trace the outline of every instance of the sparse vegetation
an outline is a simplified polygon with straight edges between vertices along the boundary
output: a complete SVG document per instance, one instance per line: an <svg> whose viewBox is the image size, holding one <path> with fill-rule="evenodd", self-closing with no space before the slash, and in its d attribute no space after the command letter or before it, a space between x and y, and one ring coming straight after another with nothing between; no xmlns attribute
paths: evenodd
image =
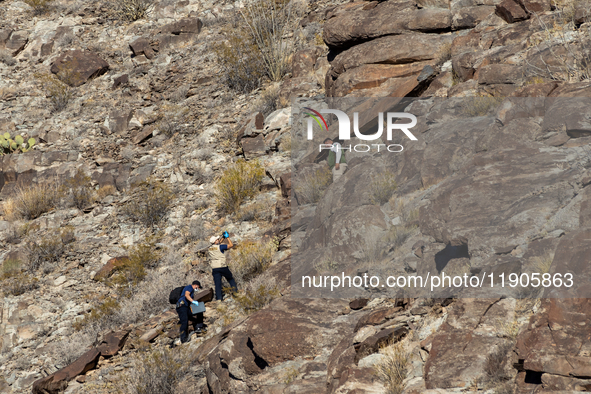
<svg viewBox="0 0 591 394"><path fill-rule="evenodd" d="M69 203L79 209L85 208L91 205L94 200L95 193L92 187L90 176L86 175L80 167L73 177L69 178L62 186L62 193Z"/></svg>
<svg viewBox="0 0 591 394"><path fill-rule="evenodd" d="M265 118L266 117L273 112L278 109L279 91L278 86L271 86L262 93L261 97L256 104L257 110L261 112Z"/></svg>
<svg viewBox="0 0 591 394"><path fill-rule="evenodd" d="M14 59L9 51L4 49L0 49L0 62L1 62L8 66L13 66L16 64L16 60Z"/></svg>
<svg viewBox="0 0 591 394"><path fill-rule="evenodd" d="M25 273L19 271L15 274L8 278L5 278L2 282L1 290L4 295L5 296L9 295L16 296L32 291L38 288L38 280L35 278Z"/></svg>
<svg viewBox="0 0 591 394"><path fill-rule="evenodd" d="M508 342L501 345L493 352L487 355L484 367L485 377L487 384L494 387L509 379L504 372L504 368L507 359L507 355L513 346L513 343Z"/></svg>
<svg viewBox="0 0 591 394"><path fill-rule="evenodd" d="M255 195L258 191L265 173L261 164L257 161L253 161L247 162L243 160L239 160L227 168L216 182L214 188L218 207L221 211L231 213L238 211L241 203L246 199Z"/></svg>
<svg viewBox="0 0 591 394"><path fill-rule="evenodd" d="M148 228L153 228L159 224L168 212L168 209L171 205L174 194L167 184L149 178L149 179L137 185L133 191L134 198L123 207L123 212L130 218L141 223Z"/></svg>
<svg viewBox="0 0 591 394"><path fill-rule="evenodd" d="M387 394L401 394L404 388L403 383L404 379L407 377L409 361L409 357L404 348L403 343L399 342L380 349L380 353L385 357L373 367L376 374L385 387Z"/></svg>
<svg viewBox="0 0 591 394"><path fill-rule="evenodd" d="M43 14L49 11L50 8L53 2L53 0L24 0L25 3L31 7L32 7L34 14L39 15Z"/></svg>
<svg viewBox="0 0 591 394"><path fill-rule="evenodd" d="M451 49L452 47L451 43L446 43L442 45L437 53L436 58L436 65L439 66L443 65L446 62L451 59L452 55Z"/></svg>
<svg viewBox="0 0 591 394"><path fill-rule="evenodd" d="M68 244L75 240L72 228L63 228L56 234L49 234L39 239L33 235L29 235L26 240L24 249L28 256L26 269L31 273L35 273L40 267L44 268L45 273L52 272L54 264L58 262L66 250Z"/></svg>
<svg viewBox="0 0 591 394"><path fill-rule="evenodd" d="M55 76L50 74L44 75L37 75L37 77L51 102L53 112L59 112L66 109L73 96L73 89L66 83L61 81L66 81L72 76L67 76L68 72L64 71L59 79Z"/></svg>
<svg viewBox="0 0 591 394"><path fill-rule="evenodd" d="M116 15L121 19L126 20L132 22L145 18L149 12L153 9L154 5L154 0L111 0L111 5L112 5Z"/></svg>
<svg viewBox="0 0 591 394"><path fill-rule="evenodd" d="M255 278L245 285L243 289L237 293L234 294L234 298L242 310L246 313L251 313L260 309L269 304L273 300L281 295L273 277L264 274Z"/></svg>
<svg viewBox="0 0 591 394"><path fill-rule="evenodd" d="M189 221L186 225L181 231L186 243L192 242L200 240L205 239L206 233L203 220L200 218L196 218Z"/></svg>
<svg viewBox="0 0 591 394"><path fill-rule="evenodd" d="M236 278L238 284L243 284L262 274L267 269L271 262L273 255L277 248L273 241L267 241L251 242L247 241L239 245L232 252L231 270Z"/></svg>
<svg viewBox="0 0 591 394"><path fill-rule="evenodd" d="M157 123L158 130L169 138L173 136L177 133L181 132L183 124L185 123L189 112L187 108L174 104L166 104L162 106L161 111L160 119Z"/></svg>
<svg viewBox="0 0 591 394"><path fill-rule="evenodd" d="M324 259L316 261L315 261L313 265L316 272L323 275L333 273L337 271L340 265L337 261L330 259Z"/></svg>
<svg viewBox="0 0 591 394"><path fill-rule="evenodd" d="M143 281L147 275L148 269L155 268L159 263L163 255L161 251L157 249L156 244L157 240L155 236L149 236L142 242L129 248L129 257L121 266L117 267L115 274L111 278L110 283L116 286L121 294L129 295L139 283Z"/></svg>
<svg viewBox="0 0 591 394"><path fill-rule="evenodd" d="M234 28L227 30L227 41L214 49L222 67L227 84L232 89L242 92L248 92L259 87L264 77L274 81L280 81L287 72L289 67L289 58L295 49L293 32L297 23L299 12L293 2L289 2L282 0L262 0L246 4L240 11L240 16Z"/></svg>
<svg viewBox="0 0 591 394"><path fill-rule="evenodd" d="M101 201L106 197L110 195L114 195L117 193L117 189L112 185L105 185L101 187L96 191L97 201Z"/></svg>
<svg viewBox="0 0 591 394"><path fill-rule="evenodd" d="M370 196L370 200L372 204L378 205L382 205L389 201L392 196L397 188L397 184L395 180L395 175L390 171L384 171L372 177L372 180L369 187Z"/></svg>
<svg viewBox="0 0 591 394"><path fill-rule="evenodd" d="M74 322L73 326L77 331L81 330L84 326L95 324L99 324L104 321L109 319L116 314L116 313L120 308L120 303L115 299L110 298L106 300L99 305L91 309L90 312L85 315L83 319L78 321Z"/></svg>
<svg viewBox="0 0 591 394"><path fill-rule="evenodd" d="M187 351L182 348L175 349L165 349L146 352L137 356L133 360L133 365L122 378L118 384L121 392L132 394L174 394L185 390L181 389L180 384L189 372L192 364L191 360Z"/></svg>
<svg viewBox="0 0 591 394"><path fill-rule="evenodd" d="M21 184L15 188L14 195L3 203L4 214L8 220L23 219L29 220L36 219L44 213L48 212L56 207L59 200L58 185L46 183L38 184L25 186Z"/></svg>
<svg viewBox="0 0 591 394"><path fill-rule="evenodd" d="M493 111L500 105L504 98L500 97L496 97L488 96L481 95L481 96L474 97L470 100L467 100L464 109L464 113L469 116L472 117L484 116L488 115Z"/></svg>
<svg viewBox="0 0 591 394"><path fill-rule="evenodd" d="M238 211L235 215L237 221L270 221L273 215L272 208L273 204L268 201L259 201L242 208Z"/></svg>
<svg viewBox="0 0 591 394"><path fill-rule="evenodd" d="M295 188L294 189L299 203L302 204L317 203L321 198L325 190L329 187L332 182L332 173L328 167L324 167L311 172L305 172L297 177Z"/></svg>

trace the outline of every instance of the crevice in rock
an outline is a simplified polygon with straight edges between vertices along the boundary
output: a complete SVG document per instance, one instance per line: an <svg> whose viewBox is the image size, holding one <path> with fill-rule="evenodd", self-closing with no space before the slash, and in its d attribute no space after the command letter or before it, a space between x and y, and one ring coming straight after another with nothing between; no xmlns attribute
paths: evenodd
<svg viewBox="0 0 591 394"><path fill-rule="evenodd" d="M541 385L542 383L542 376L543 372L533 371L529 370L525 370L526 374L524 380L524 382L528 384L532 384Z"/></svg>
<svg viewBox="0 0 591 394"><path fill-rule="evenodd" d="M253 354L255 358L254 361L257 366L262 370L269 366L269 364L254 351L254 346L250 338L248 338L247 343L248 348L250 349Z"/></svg>
<svg viewBox="0 0 591 394"><path fill-rule="evenodd" d="M227 364L222 360L220 358L220 364L222 367L223 368L228 371L229 377L234 380L242 380L232 374L229 370L228 364Z"/></svg>
<svg viewBox="0 0 591 394"><path fill-rule="evenodd" d="M440 274L446 266L450 260L460 258L470 258L469 252L467 244L461 244L457 246L453 246L449 243L446 247L435 255L436 268Z"/></svg>

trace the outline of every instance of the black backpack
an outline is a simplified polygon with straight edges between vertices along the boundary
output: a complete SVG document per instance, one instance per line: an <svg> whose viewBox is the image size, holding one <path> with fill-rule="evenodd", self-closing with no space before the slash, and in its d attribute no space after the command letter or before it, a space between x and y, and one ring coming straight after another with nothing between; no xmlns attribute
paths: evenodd
<svg viewBox="0 0 591 394"><path fill-rule="evenodd" d="M181 297L182 295L182 293L183 289L187 286L182 286L174 289L170 292L169 299L170 304L176 304Z"/></svg>

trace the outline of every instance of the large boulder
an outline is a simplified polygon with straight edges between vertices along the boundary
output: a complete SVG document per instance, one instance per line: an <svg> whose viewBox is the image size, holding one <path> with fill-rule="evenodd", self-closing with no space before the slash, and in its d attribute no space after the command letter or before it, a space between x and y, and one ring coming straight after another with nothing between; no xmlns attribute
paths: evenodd
<svg viewBox="0 0 591 394"><path fill-rule="evenodd" d="M409 31L434 32L451 28L451 14L449 9L437 8L429 8L417 9L414 3L410 1L394 2L387 1L378 3L368 3L364 6L358 6L353 11L348 4L340 7L346 12L333 11L336 15L325 23L323 31L323 38L326 44L333 47L347 47L383 36L402 34Z"/></svg>
<svg viewBox="0 0 591 394"><path fill-rule="evenodd" d="M70 50L61 54L54 62L50 69L52 73L57 75L63 82L71 86L76 87L85 83L91 79L99 76L107 72L109 68L109 64L91 51Z"/></svg>

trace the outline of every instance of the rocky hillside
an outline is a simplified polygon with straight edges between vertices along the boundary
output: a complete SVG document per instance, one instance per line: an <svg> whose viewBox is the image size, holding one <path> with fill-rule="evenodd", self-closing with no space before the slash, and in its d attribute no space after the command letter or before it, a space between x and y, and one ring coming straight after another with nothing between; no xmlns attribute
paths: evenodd
<svg viewBox="0 0 591 394"><path fill-rule="evenodd" d="M167 393L182 390L204 393L435 393L480 391L510 393L591 391L591 355L588 329L591 304L580 292L554 298L550 292L494 298L453 297L421 298L367 291L344 298L302 298L290 280L301 266L291 262L292 249L303 253L347 245L337 264L356 265L355 270L401 268L406 272L465 272L476 275L494 267L508 273L569 270L581 273L579 287L585 289L591 227L591 128L588 121L590 4L583 1L445 0L319 1L239 3L185 0L150 2L28 1L0 0L0 129L3 135L0 178L3 304L0 310L0 393ZM308 100L343 97L389 97L419 117L419 141L391 163L381 163L376 155L351 155L348 172L312 201L307 201L291 175L326 167L316 153L298 140L301 132L292 127L292 109ZM175 347L179 321L167 298L170 289L199 278L205 290L197 296L206 303L207 333ZM212 302L213 280L202 253L208 238L226 229L237 246L229 255L240 293ZM396 182L397 189L380 202L352 198L356 190L366 190L377 169ZM357 232L337 243L330 235L339 211L355 213L354 226L375 228L378 233ZM260 42L248 38L258 20L290 27L275 34L263 33L281 44L260 52ZM387 252L369 266L363 251L372 236L384 240ZM124 4L147 5L146 14L130 15ZM270 68L266 53L286 61ZM315 266L316 274L329 272L337 266ZM268 7L257 14L256 3ZM417 98L410 104L398 99Z"/></svg>

